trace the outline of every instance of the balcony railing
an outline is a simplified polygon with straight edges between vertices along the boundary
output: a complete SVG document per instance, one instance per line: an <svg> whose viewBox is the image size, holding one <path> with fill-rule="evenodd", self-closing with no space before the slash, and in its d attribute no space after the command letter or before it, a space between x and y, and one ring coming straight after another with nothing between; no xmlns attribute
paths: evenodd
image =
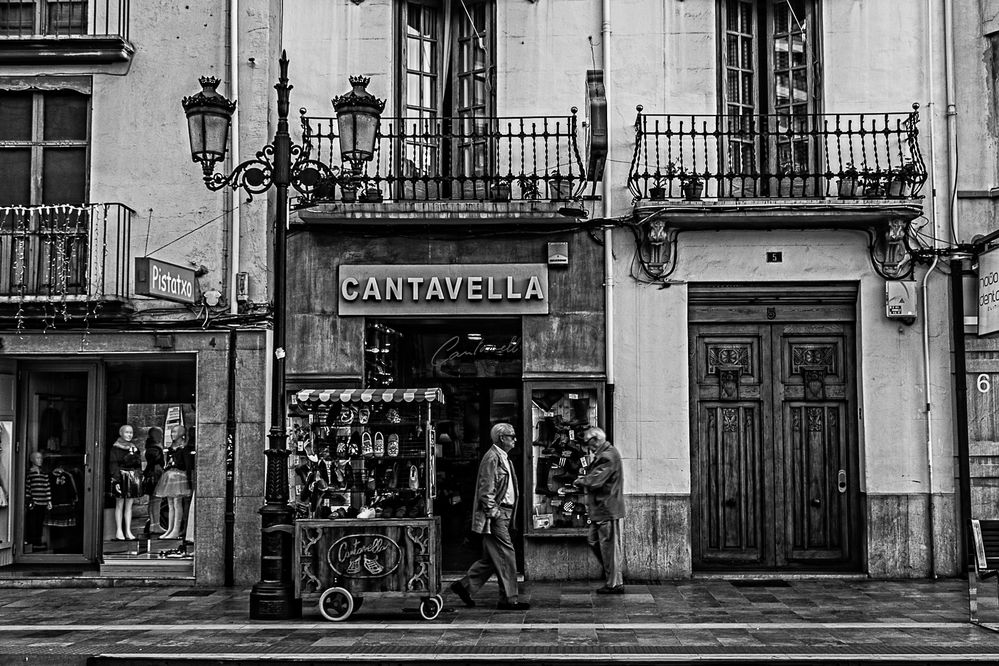
<svg viewBox="0 0 999 666"><path fill-rule="evenodd" d="M95 301L124 300L128 295L130 260L130 232L133 210L120 203L21 207L0 207L0 300L45 302L64 301Z"/></svg>
<svg viewBox="0 0 999 666"><path fill-rule="evenodd" d="M636 143L628 182L635 201L674 198L883 198L909 198L917 196L927 177L918 142L918 117L917 104L911 113L767 115L658 115L639 112L635 123Z"/></svg>
<svg viewBox="0 0 999 666"><path fill-rule="evenodd" d="M130 0L0 0L0 38L12 37L116 36L128 41L129 36Z"/></svg>
<svg viewBox="0 0 999 666"><path fill-rule="evenodd" d="M569 116L512 117L485 117L381 118L373 160L365 164L361 191L351 192L351 174L342 172L336 118L302 116L303 141L309 159L335 167L324 171L323 178L316 187L301 191L303 205L335 200L350 201L356 196L358 201L386 200L397 201L491 200L495 201L568 200L583 188L584 171L577 142L577 111L574 107Z"/></svg>

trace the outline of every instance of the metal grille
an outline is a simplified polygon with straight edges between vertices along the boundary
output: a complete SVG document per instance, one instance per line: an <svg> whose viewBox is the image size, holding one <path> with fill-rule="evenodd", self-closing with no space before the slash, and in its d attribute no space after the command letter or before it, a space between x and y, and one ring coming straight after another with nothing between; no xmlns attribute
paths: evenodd
<svg viewBox="0 0 999 666"><path fill-rule="evenodd" d="M129 39L130 0L0 0L0 38L41 36L56 37L81 36L116 36Z"/></svg>

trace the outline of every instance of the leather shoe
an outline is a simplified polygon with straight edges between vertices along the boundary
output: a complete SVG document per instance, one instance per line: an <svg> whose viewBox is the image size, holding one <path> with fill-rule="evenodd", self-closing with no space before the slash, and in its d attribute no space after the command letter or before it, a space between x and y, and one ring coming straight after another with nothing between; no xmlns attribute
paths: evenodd
<svg viewBox="0 0 999 666"><path fill-rule="evenodd" d="M595 590L597 594L625 594L625 590L623 585L619 585L611 587L605 585Z"/></svg>
<svg viewBox="0 0 999 666"><path fill-rule="evenodd" d="M521 611L530 609L530 604L525 602L499 602L497 606L497 610L514 611Z"/></svg>
<svg viewBox="0 0 999 666"><path fill-rule="evenodd" d="M460 581L455 581L450 586L451 592L458 596L467 607L473 607L477 604L471 597L468 591Z"/></svg>

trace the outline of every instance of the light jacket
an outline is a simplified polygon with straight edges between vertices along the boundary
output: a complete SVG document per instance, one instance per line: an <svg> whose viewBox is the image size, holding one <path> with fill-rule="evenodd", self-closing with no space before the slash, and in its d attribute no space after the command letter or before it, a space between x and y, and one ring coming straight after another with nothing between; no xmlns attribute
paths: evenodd
<svg viewBox="0 0 999 666"><path fill-rule="evenodd" d="M617 450L608 442L604 442L594 453L594 459L586 474L575 481L575 485L587 489L586 498L589 519L593 521L602 521L620 519L624 517L625 510L623 496L623 475L621 458Z"/></svg>
<svg viewBox="0 0 999 666"><path fill-rule="evenodd" d="M499 515L499 507L506 494L509 484L513 484L514 505L512 516L516 517L516 505L519 495L517 479L512 462L508 462L510 472L508 472L495 445L492 445L484 455L479 466L475 494L473 502L472 527L473 532L484 534L492 533L491 519Z"/></svg>

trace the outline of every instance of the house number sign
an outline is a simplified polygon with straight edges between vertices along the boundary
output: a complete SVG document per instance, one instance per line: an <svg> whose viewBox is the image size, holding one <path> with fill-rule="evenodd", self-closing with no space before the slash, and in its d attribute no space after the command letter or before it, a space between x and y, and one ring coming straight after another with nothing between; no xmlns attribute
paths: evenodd
<svg viewBox="0 0 999 666"><path fill-rule="evenodd" d="M548 266L540 264L344 265L339 266L338 285L338 311L340 315L454 315L547 314L549 295Z"/></svg>
<svg viewBox="0 0 999 666"><path fill-rule="evenodd" d="M337 576L350 578L381 578L389 575L397 569L401 560L401 549L395 541L383 535L362 533L344 536L333 543L328 550L327 557L330 567Z"/></svg>

